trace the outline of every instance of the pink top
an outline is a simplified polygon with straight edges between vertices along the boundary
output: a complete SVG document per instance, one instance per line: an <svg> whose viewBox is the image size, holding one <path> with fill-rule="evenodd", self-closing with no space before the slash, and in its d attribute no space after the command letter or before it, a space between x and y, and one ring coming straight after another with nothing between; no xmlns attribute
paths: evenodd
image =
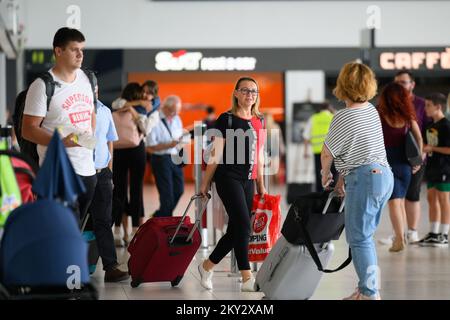
<svg viewBox="0 0 450 320"><path fill-rule="evenodd" d="M256 151L252 173L252 179L256 179L257 177L257 170L259 158L258 157L259 153L262 148L264 148L265 136L265 131L262 125L261 120L257 117L252 117L251 120L251 124L253 128L257 133L257 142Z"/></svg>

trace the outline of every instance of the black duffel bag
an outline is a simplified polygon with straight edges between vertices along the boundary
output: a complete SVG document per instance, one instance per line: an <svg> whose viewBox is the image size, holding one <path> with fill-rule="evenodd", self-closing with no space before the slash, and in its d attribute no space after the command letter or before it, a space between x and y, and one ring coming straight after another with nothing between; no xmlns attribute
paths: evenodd
<svg viewBox="0 0 450 320"><path fill-rule="evenodd" d="M343 199L335 196L332 192L313 192L298 197L291 206L281 231L283 235L290 243L300 245L306 244L306 240L303 228L300 228L300 223L308 230L312 243L322 243L334 240L338 240L344 228L344 222Z"/></svg>
<svg viewBox="0 0 450 320"><path fill-rule="evenodd" d="M337 196L335 192L324 191L326 192L315 192L299 196L291 206L284 223L281 232L288 242L297 245L305 245L310 253L319 270L328 273L334 272L342 269L348 265L352 260L350 250L347 260L334 270L323 269L322 265L318 257L314 244L326 243L332 240L338 240L343 231L345 222L344 211L344 199Z"/></svg>

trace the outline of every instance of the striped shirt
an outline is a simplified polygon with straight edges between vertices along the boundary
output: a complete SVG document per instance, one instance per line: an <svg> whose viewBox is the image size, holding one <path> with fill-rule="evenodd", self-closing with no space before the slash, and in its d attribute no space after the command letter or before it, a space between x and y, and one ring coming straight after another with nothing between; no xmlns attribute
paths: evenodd
<svg viewBox="0 0 450 320"><path fill-rule="evenodd" d="M376 163L384 166L389 167L386 154L381 123L378 112L372 104L368 103L368 105L360 108L346 108L341 110L336 113L333 119L326 139L325 144L333 156L336 168L344 177L353 169L364 165Z"/></svg>

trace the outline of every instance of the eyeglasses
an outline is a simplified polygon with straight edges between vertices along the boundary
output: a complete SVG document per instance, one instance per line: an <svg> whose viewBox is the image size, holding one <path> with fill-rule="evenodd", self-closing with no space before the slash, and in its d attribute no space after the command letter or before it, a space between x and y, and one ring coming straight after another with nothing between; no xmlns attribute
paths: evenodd
<svg viewBox="0 0 450 320"><path fill-rule="evenodd" d="M252 94L250 95L256 96L259 92L256 90L251 90L247 88L240 88L242 89L237 89L238 92L239 90L242 94L247 95Z"/></svg>
<svg viewBox="0 0 450 320"><path fill-rule="evenodd" d="M402 80L397 80L399 81L394 81L398 84L403 85L407 85L411 83L412 83L412 81Z"/></svg>

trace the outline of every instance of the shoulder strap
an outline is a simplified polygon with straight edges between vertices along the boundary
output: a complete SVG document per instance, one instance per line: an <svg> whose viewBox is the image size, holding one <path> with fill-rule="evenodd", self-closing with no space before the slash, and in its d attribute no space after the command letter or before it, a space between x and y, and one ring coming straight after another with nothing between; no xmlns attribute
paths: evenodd
<svg viewBox="0 0 450 320"><path fill-rule="evenodd" d="M232 128L232 114L229 110L227 113L228 117L228 128Z"/></svg>
<svg viewBox="0 0 450 320"><path fill-rule="evenodd" d="M307 248L313 260L318 268L318 270L323 272L326 273L331 273L336 272L344 268L350 264L352 260L351 249L350 247L349 249L348 258L338 267L337 268L332 270L328 269L323 269L323 267L316 250L313 244L309 233L302 221L299 221L299 225L305 237L305 245Z"/></svg>
<svg viewBox="0 0 450 320"><path fill-rule="evenodd" d="M58 82L54 81L53 77L48 71L39 75L38 78L42 79L44 82L46 90L47 104L47 112L49 109L50 103L55 90L55 86L60 84Z"/></svg>
<svg viewBox="0 0 450 320"><path fill-rule="evenodd" d="M161 122L163 123L170 135L173 140L173 138L172 133L169 127L165 118L161 118Z"/></svg>
<svg viewBox="0 0 450 320"><path fill-rule="evenodd" d="M409 123L407 123L405 124L405 128L404 133L407 134L408 134L408 132L412 130L411 127L412 129L412 125L410 121Z"/></svg>
<svg viewBox="0 0 450 320"><path fill-rule="evenodd" d="M96 108L97 100L95 92L95 88L98 84L98 81L94 71L93 71L89 69L81 68L84 73L85 73L89 80L93 94L94 100L93 99L94 103L95 108Z"/></svg>

